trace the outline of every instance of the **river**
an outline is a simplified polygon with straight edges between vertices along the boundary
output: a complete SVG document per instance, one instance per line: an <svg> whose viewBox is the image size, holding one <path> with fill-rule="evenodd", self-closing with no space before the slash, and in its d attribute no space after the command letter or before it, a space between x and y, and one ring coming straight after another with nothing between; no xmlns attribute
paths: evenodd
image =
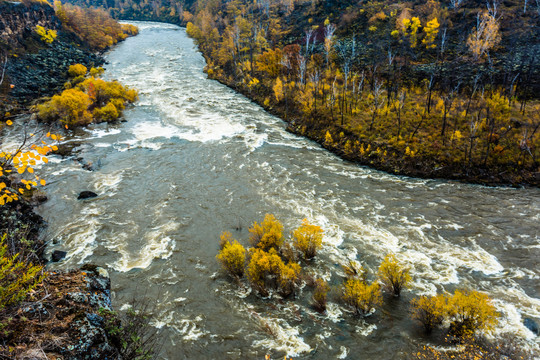
<svg viewBox="0 0 540 360"><path fill-rule="evenodd" d="M125 112L126 122L112 125L100 124L66 140L81 143L74 158L52 157L44 172L49 200L37 209L49 224L44 236L50 243L47 253L60 249L68 251L68 259L50 267L64 269L91 262L106 267L111 274L115 307L124 309L133 297L146 298L154 308L153 325L161 328L164 337L163 358L171 359L263 359L267 352L277 358L287 354L295 358L402 359L418 345L430 341L420 336L420 328L407 317L408 303L414 296L471 287L489 293L502 316L493 336L509 332L526 340L529 347L539 349L540 341L522 323L526 316L540 321L540 236L540 189L491 188L448 181L415 179L395 176L343 161L313 142L286 132L284 123L238 93L208 78L203 71L205 61L183 29L173 25L141 22L139 35L124 41L108 53L105 76L140 90L140 100ZM305 218L325 229L324 245L316 261L308 268L337 287L343 280L341 266L354 258L374 274L385 253L393 252L411 267L414 283L399 301L389 301L371 317L358 319L345 310L331 293L328 314L320 315L309 306L311 290L304 286L296 300L262 299L233 282L222 272L216 260L220 232L227 230L247 246L248 228L253 221L261 221L265 213L272 213L283 222L287 234ZM99 193L97 198L79 202L76 195L85 189ZM84 170L77 156L92 164L94 171Z"/></svg>

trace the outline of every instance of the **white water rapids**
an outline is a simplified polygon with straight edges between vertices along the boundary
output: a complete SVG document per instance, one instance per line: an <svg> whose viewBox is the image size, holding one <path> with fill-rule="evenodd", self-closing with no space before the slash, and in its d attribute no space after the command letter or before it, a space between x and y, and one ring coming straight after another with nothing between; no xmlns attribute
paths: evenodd
<svg viewBox="0 0 540 360"><path fill-rule="evenodd" d="M66 141L80 143L75 156L67 158L53 157L49 165L43 168L50 200L38 208L49 224L45 237L51 242L47 250L67 249L69 258L54 266L67 269L89 261L109 268L118 309L134 296L146 296L155 306L153 325L163 328L166 338L163 354L166 359L263 359L266 353L313 359L343 358L402 359L420 343L430 340L419 337L419 328L407 317L408 303L416 295L471 287L489 293L501 314L501 320L492 337L509 332L523 338L531 350L540 348L540 340L522 324L525 317L540 321L540 239L538 235L540 215L540 189L489 188L452 182L397 177L342 161L312 142L286 132L284 123L241 95L208 78L203 72L204 60L182 28L167 24L137 23L142 33L125 41L108 53L105 76L140 90L140 101L124 113L127 122L114 125L99 125ZM387 304L366 321L353 317L331 296L327 315L318 314L309 305L310 291L304 287L297 300L264 300L227 279L216 260L219 234L226 229L247 246L248 227L269 211L284 223L287 232L298 226L304 217L325 228L324 248L310 269L337 287L342 280L341 265L357 260L373 274L386 253L393 252L411 267L414 283L398 303ZM94 200L78 201L76 195L86 189L100 194ZM84 170L76 156L93 165L94 171Z"/></svg>

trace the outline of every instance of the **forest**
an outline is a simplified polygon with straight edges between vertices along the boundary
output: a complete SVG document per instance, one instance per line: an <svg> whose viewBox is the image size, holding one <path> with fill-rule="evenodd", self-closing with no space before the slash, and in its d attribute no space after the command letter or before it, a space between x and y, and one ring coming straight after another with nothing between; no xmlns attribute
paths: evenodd
<svg viewBox="0 0 540 360"><path fill-rule="evenodd" d="M201 0L195 3L128 0L124 2L74 1L80 4L102 7L116 17L143 20L157 20L184 24L206 58L208 75L239 91L288 122L289 130L316 140L328 149L347 159L393 173L421 177L457 179L486 184L538 185L540 106L537 96L540 92L539 73L540 4L527 1L421 1L409 2L371 1L233 1Z"/></svg>
<svg viewBox="0 0 540 360"><path fill-rule="evenodd" d="M274 3L267 1L253 2L199 2L194 20L187 24L187 31L197 42L208 62L207 69L209 75L239 90L288 121L290 130L321 142L324 146L346 158L397 173L431 177L463 178L475 182L489 183L496 182L537 184L540 116L538 62L538 8L511 2L458 2L444 3L435 1L404 3L372 2L359 4L303 2Z"/></svg>

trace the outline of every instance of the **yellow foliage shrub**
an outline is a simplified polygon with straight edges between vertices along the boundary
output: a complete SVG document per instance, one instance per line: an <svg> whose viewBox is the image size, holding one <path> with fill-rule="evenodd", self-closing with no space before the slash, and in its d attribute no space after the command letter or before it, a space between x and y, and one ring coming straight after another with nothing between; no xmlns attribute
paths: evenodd
<svg viewBox="0 0 540 360"><path fill-rule="evenodd" d="M288 296L293 293L296 287L299 282L300 278L301 266L297 263L290 263L286 265L282 262L280 266L279 273L279 289L280 293L284 296Z"/></svg>
<svg viewBox="0 0 540 360"><path fill-rule="evenodd" d="M403 267L398 261L394 254L388 254L384 259L380 266L378 270L378 276L381 282L396 296L400 296L401 290L408 285L411 281L411 277L408 269Z"/></svg>
<svg viewBox="0 0 540 360"><path fill-rule="evenodd" d="M464 291L456 290L453 296L448 299L448 312L451 322L451 331L454 335L463 336L472 335L477 330L490 330L497 322L498 314L491 300L486 294L476 291Z"/></svg>
<svg viewBox="0 0 540 360"><path fill-rule="evenodd" d="M246 255L246 251L244 247L230 236L230 233L225 233L221 235L222 243L222 249L217 256L217 258L221 263L226 270L233 276L242 277L244 273L244 268ZM223 235L228 234L229 236Z"/></svg>
<svg viewBox="0 0 540 360"><path fill-rule="evenodd" d="M92 67L89 73L91 77L99 77L102 73L103 75L104 69L101 67L96 68Z"/></svg>
<svg viewBox="0 0 540 360"><path fill-rule="evenodd" d="M23 300L32 290L42 282L45 276L42 266L35 266L31 263L27 263L18 259L18 254L10 257L7 253L7 246L4 242L6 235L4 235L0 242L0 310L8 306Z"/></svg>
<svg viewBox="0 0 540 360"><path fill-rule="evenodd" d="M85 125L91 123L92 117L88 109L92 102L89 96L85 93L78 89L67 89L62 92L62 94L53 96L51 100L43 104L37 105L38 112L38 116L41 120L48 121L58 120L67 125Z"/></svg>
<svg viewBox="0 0 540 360"><path fill-rule="evenodd" d="M56 38L57 34L56 30L52 30L44 28L43 26L37 25L35 28L35 32L39 35L41 36L41 41L42 41L49 44L53 42Z"/></svg>
<svg viewBox="0 0 540 360"><path fill-rule="evenodd" d="M343 301L354 308L358 314L367 315L376 306L382 304L382 298L379 284L375 282L369 285L363 280L355 278L349 278L343 286L342 289L342 297Z"/></svg>
<svg viewBox="0 0 540 360"><path fill-rule="evenodd" d="M283 237L282 233L283 229L283 225L276 219L274 215L270 214L266 214L264 220L259 224L256 222L254 222L253 227L249 229L250 235L250 241L252 245L261 249L266 250L273 248L279 249L283 243Z"/></svg>
<svg viewBox="0 0 540 360"><path fill-rule="evenodd" d="M300 251L306 259L312 259L316 254L317 250L321 248L322 244L323 232L322 228L318 226L310 224L307 219L304 219L301 226L293 232L293 243L296 249Z"/></svg>
<svg viewBox="0 0 540 360"><path fill-rule="evenodd" d="M69 66L68 73L71 78L75 78L79 76L83 76L86 75L87 71L87 67L81 64L75 64Z"/></svg>
<svg viewBox="0 0 540 360"><path fill-rule="evenodd" d="M412 317L421 323L427 333L430 333L434 328L442 323L447 313L447 300L445 296L441 295L437 295L435 296L422 296L412 300Z"/></svg>
<svg viewBox="0 0 540 360"><path fill-rule="evenodd" d="M117 109L113 103L109 101L106 105L100 108L95 108L92 113L94 119L98 121L99 122L110 122L115 120L119 117L119 113Z"/></svg>
<svg viewBox="0 0 540 360"><path fill-rule="evenodd" d="M270 277L277 279L283 266L283 262L276 250L272 248L268 253L258 248L254 248L250 250L250 259L247 268L247 277L250 282L257 290L263 294L267 293L266 288Z"/></svg>
<svg viewBox="0 0 540 360"><path fill-rule="evenodd" d="M327 295L330 290L330 286L322 279L317 279L315 283L315 288L313 294L313 299L315 308L320 311L326 311Z"/></svg>

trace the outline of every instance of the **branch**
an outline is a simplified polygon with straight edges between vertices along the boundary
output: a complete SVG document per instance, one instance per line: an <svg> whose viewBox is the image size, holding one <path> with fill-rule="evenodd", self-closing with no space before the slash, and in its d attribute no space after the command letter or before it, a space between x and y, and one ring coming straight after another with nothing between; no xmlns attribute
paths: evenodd
<svg viewBox="0 0 540 360"><path fill-rule="evenodd" d="M2 70L2 75L0 79L0 86L3 83L5 74L6 68L8 57L6 54Z"/></svg>

